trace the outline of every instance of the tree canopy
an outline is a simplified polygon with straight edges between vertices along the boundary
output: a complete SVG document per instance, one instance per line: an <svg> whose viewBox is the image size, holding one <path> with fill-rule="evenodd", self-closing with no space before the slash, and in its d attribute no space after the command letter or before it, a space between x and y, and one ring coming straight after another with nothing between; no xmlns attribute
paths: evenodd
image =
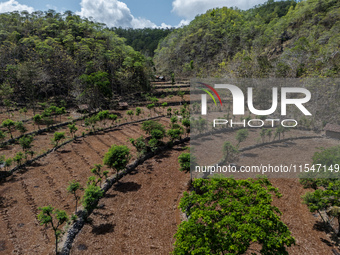
<svg viewBox="0 0 340 255"><path fill-rule="evenodd" d="M279 1L270 0L247 11L225 7L208 10L205 14L199 15L188 25L174 31L161 41L157 49L154 61L157 69L166 72L200 77L213 76L232 76L249 78L254 77L289 77L318 76L337 77L339 72L339 61L340 55L338 51L339 46L340 10L340 2L335 0L313 0L295 1L291 0Z"/></svg>
<svg viewBox="0 0 340 255"><path fill-rule="evenodd" d="M118 37L114 32L109 30L104 24L94 22L68 11L63 14L50 10L45 12L37 11L31 13L23 12L0 13L0 88L2 100L9 99L24 102L30 105L34 104L36 100L43 100L50 97L66 97L77 100L81 103L87 103L95 107L94 98L97 102L109 101L115 96L149 89L148 79L149 71L152 61L125 44L125 39Z"/></svg>
<svg viewBox="0 0 340 255"><path fill-rule="evenodd" d="M194 191L190 193L185 192L180 204L180 208L189 216L187 221L183 221L180 225L175 236L176 240L173 254L244 254L253 243L257 243L261 245L261 254L288 254L285 247L294 244L295 240L292 236L288 228L280 219L280 212L278 208L272 205L272 195L281 196L277 189L273 187L267 179L251 180L239 180L223 178L216 179L198 179L193 182Z"/></svg>

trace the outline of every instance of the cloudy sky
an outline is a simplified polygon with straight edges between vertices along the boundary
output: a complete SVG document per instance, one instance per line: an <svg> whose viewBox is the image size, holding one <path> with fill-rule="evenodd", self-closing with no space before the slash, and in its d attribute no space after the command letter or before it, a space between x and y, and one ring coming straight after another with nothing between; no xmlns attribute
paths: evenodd
<svg viewBox="0 0 340 255"><path fill-rule="evenodd" d="M248 9L258 4L264 3L265 0L174 0L83 0L61 0L57 1L49 0L9 0L5 1L0 1L0 13L17 10L21 11L26 10L30 12L37 10L44 10L53 9L59 12L70 10L79 15L86 17L91 17L96 21L105 23L109 26L117 26L138 28L147 27L168 27L172 26L176 27L184 24L188 24L196 15L201 14L212 8L225 6L230 7L235 6L241 9Z"/></svg>

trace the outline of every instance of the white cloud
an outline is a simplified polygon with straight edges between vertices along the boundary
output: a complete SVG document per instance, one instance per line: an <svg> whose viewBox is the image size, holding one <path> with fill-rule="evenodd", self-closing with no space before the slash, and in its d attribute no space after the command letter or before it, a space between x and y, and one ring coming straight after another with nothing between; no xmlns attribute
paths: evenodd
<svg viewBox="0 0 340 255"><path fill-rule="evenodd" d="M81 11L76 13L79 15L85 17L92 17L95 21L104 23L110 27L131 27L136 28L153 27L153 28L158 26L151 21L144 18L137 18L132 15L130 10L125 3L117 0L95 0L97 1L89 0L82 0L80 4L81 6Z"/></svg>
<svg viewBox="0 0 340 255"><path fill-rule="evenodd" d="M176 27L176 28L188 25L189 24L191 20L187 19L183 20L185 19L181 20L180 22Z"/></svg>
<svg viewBox="0 0 340 255"><path fill-rule="evenodd" d="M241 9L245 10L253 7L258 4L266 2L263 0L237 0L239 1L231 0L175 0L171 3L173 7L172 12L176 13L179 16L184 17L191 20L197 15L205 13L207 10L218 7L233 7L237 6L240 10Z"/></svg>
<svg viewBox="0 0 340 255"><path fill-rule="evenodd" d="M34 10L34 8L32 7L26 6L28 5L23 5L18 2L14 0L9 0L6 2L0 2L0 13L10 12L15 11L23 11L25 10L29 12L33 12Z"/></svg>

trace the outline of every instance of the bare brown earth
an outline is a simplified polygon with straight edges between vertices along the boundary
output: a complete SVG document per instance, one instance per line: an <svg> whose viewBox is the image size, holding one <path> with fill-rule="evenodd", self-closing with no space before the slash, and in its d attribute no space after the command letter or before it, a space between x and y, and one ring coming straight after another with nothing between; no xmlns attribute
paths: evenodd
<svg viewBox="0 0 340 255"><path fill-rule="evenodd" d="M278 188L283 197L279 198L275 198L273 204L277 206L283 214L281 219L289 228L296 240L296 245L288 248L289 254L333 254L332 249L339 251L336 243L338 238L334 238L334 233L328 233L322 225L322 219L316 214L312 214L307 207L302 202L301 196L305 194L308 190L304 189L300 183L298 178L277 178L276 174L268 175L267 176L272 177L270 180L274 186ZM240 166L267 164L276 165L286 165L295 164L297 165L312 164L312 157L319 147L328 147L340 145L340 141L326 138L317 138L319 139L295 140L289 142L265 146L244 152L240 155L239 159L236 163ZM207 152L213 151L216 146L220 146L226 140L231 141L234 145L236 142L231 132L209 137L204 144L206 146L204 151L202 150L199 155L203 158L198 157L201 162L204 162L203 157L213 163L217 163L223 154L217 155L207 153L212 157L206 157ZM241 147L245 147L254 144L254 139L258 136L258 132L250 132L250 137L243 143ZM296 130L285 135L293 137L301 135L306 136L314 133ZM238 177L246 178L247 176L243 175ZM235 178L237 175L233 174Z"/></svg>
<svg viewBox="0 0 340 255"><path fill-rule="evenodd" d="M321 227L321 218L316 214L312 214L307 207L302 202L301 196L305 194L308 190L304 189L297 178L283 179L270 179L273 185L278 188L280 192L283 196L279 199L274 199L274 205L278 206L282 213L282 220L289 228L296 240L296 245L288 248L289 254L332 254L332 247L339 251L335 244L331 235L326 234L325 229ZM245 152L237 164L244 165L255 165L263 163L280 165L281 164L300 164L311 163L311 159L314 153L318 151L317 147L328 147L335 146L340 144L339 140L328 139L296 140L288 144L271 145Z"/></svg>
<svg viewBox="0 0 340 255"><path fill-rule="evenodd" d="M67 194L66 189L68 182L74 179L78 181L84 186L89 176L91 176L90 169L96 164L102 163L103 156L113 144L125 144L131 148L132 155L136 155L136 151L128 141L129 138L136 138L145 133L140 128L140 124L126 126L122 129L87 137L76 142L67 145L36 162L31 166L9 177L4 181L0 183L0 254L53 254L54 238L51 229L46 229L38 224L36 217L39 211L38 207L49 205L55 206L56 208L63 209L70 215L74 212L75 203L71 195ZM168 120L165 119L161 121L168 124Z"/></svg>
<svg viewBox="0 0 340 255"><path fill-rule="evenodd" d="M161 156L149 160L132 174L124 177L121 181L122 185L114 186L100 203L102 209L96 210L91 217L93 222L85 226L73 245L72 254L167 254L171 251L179 218L177 207L181 194L186 188L188 176L178 171L178 156L182 151L178 150L166 152ZM0 254L53 254L54 240L51 229L46 229L38 225L36 218L38 207L50 204L58 208L66 210L69 215L74 212L74 200L66 191L67 183L74 178L84 186L94 164L101 163L104 155L112 144L125 144L130 147L133 155L137 153L127 140L145 134L136 123L117 130L87 137L65 146L59 150L38 161L33 165L7 178L5 182L0 183ZM308 208L301 203L301 196L306 192L296 179L270 179L284 196L273 201L283 213L282 219L289 227L297 241L297 245L287 249L290 254L332 254L333 241L319 225L320 219L309 212ZM285 162L310 163L313 153L321 146L327 147L338 145L340 141L327 139L318 139L314 140L300 140L285 144L269 146L245 152L236 164L252 164L264 162L281 164ZM220 147L224 141L229 140L236 144L235 133L218 134L217 139L207 139L208 145ZM240 148L256 144L260 133L250 130L250 137L240 145ZM306 136L316 134L298 130L287 133L286 137ZM222 154L217 153L206 159L214 163L222 158ZM169 119L160 119L161 123L169 126ZM50 139L45 140L42 146L50 146ZM208 146L206 151L201 152L202 158L209 150ZM9 155L9 151L3 150L0 152ZM145 109L145 117L150 113Z"/></svg>
<svg viewBox="0 0 340 255"><path fill-rule="evenodd" d="M235 147L239 143L237 142L235 132L226 132L208 136L197 139L191 141L191 146L195 148L195 152L194 153L197 158L197 163L205 165L215 164L221 160L223 156L223 144L227 141L231 142ZM244 142L240 143L239 148L248 147L262 142L260 135L260 129L248 129L249 134L247 138ZM298 130L299 129L293 129L285 134L284 138L294 138L304 136L318 136L321 135L314 132ZM265 162L267 161L261 157L257 157L256 154L252 159L256 159ZM275 160L271 153L267 153L268 158ZM315 142L312 147L314 148L320 146ZM269 138L265 136L265 142L269 142ZM270 146L274 148L277 146L281 146L276 144ZM295 150L292 156L295 156L297 152ZM275 135L273 135L270 141L272 141ZM257 149L261 151L261 148ZM309 160L312 158L310 156ZM275 139L278 140L278 138Z"/></svg>
<svg viewBox="0 0 340 255"><path fill-rule="evenodd" d="M36 135L32 143L32 149L35 153L36 156L41 154L54 146L51 140L54 136L54 132L65 132L66 138L63 142L67 140L72 138L67 126L64 126L57 129L52 130L49 132L45 132L39 135ZM116 111L112 113L117 114L119 119L121 119L120 124L127 122L135 121L164 114L163 109L157 109L156 112L150 111L144 107L141 107L143 113L139 116L134 116L130 117L126 115L127 110L123 111ZM8 157L12 157L22 149L17 141L15 144L8 145L0 149L0 156L5 155L7 159ZM78 129L76 133L77 136L81 136L82 132L88 133L90 130L90 128L84 126L84 120L75 122ZM37 131L38 129L37 125L33 125L32 120L24 124L28 128L28 132ZM113 126L117 125L110 123L112 122L107 120L106 127L103 122L99 123L95 126L102 128L108 127L112 124ZM75 114L68 114L62 117L62 122L68 121L68 116L74 116L74 118L81 117ZM17 137L21 135L18 131L13 131L13 137ZM59 117L58 117L55 124L59 124ZM39 126L41 129L47 127L44 125ZM10 139L10 135L8 134L6 139ZM179 107L174 107L175 110ZM6 129L2 128L4 131ZM1 118L0 121L1 124Z"/></svg>
<svg viewBox="0 0 340 255"><path fill-rule="evenodd" d="M171 151L167 151L147 161L136 169L131 175L126 176L122 179L120 184L116 184L106 195L100 202L101 209L95 210L91 217L91 223L84 226L74 243L71 254L167 254L172 251L174 240L173 236L177 228L178 219L176 220L178 202L188 183L189 176L179 171L178 156L183 152L182 148L178 147Z"/></svg>

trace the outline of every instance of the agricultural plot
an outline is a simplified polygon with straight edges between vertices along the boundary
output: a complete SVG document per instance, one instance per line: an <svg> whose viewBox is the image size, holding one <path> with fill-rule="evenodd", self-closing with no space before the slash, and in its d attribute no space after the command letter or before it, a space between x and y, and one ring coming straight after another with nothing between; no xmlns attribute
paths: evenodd
<svg viewBox="0 0 340 255"><path fill-rule="evenodd" d="M122 179L120 184L114 186L99 203L100 208L95 210L91 216L91 223L86 224L76 239L71 250L71 254L167 254L173 250L173 246L174 240L173 236L180 221L180 216L177 208L181 195L186 189L189 179L189 175L179 171L178 156L184 151L182 147L177 147L172 151L167 151L145 162L140 166L130 175L126 176Z"/></svg>
<svg viewBox="0 0 340 255"><path fill-rule="evenodd" d="M79 139L62 147L58 150L35 162L30 166L16 173L0 183L0 209L1 221L0 236L2 237L0 241L3 252L8 253L14 251L18 254L48 254L53 252L54 239L51 229L47 229L39 225L37 220L38 208L42 206L50 205L65 210L69 216L75 211L73 196L67 193L67 188L69 181L74 180L78 181L85 187L87 179L91 174L90 169L96 164L102 164L103 157L105 153L113 144L127 145L131 150L132 157L131 161L135 159L136 151L129 141L129 138L137 138L145 133L140 128L140 124L134 124L125 126L111 132L100 132L94 135ZM170 120L165 119L161 122L168 125Z"/></svg>

